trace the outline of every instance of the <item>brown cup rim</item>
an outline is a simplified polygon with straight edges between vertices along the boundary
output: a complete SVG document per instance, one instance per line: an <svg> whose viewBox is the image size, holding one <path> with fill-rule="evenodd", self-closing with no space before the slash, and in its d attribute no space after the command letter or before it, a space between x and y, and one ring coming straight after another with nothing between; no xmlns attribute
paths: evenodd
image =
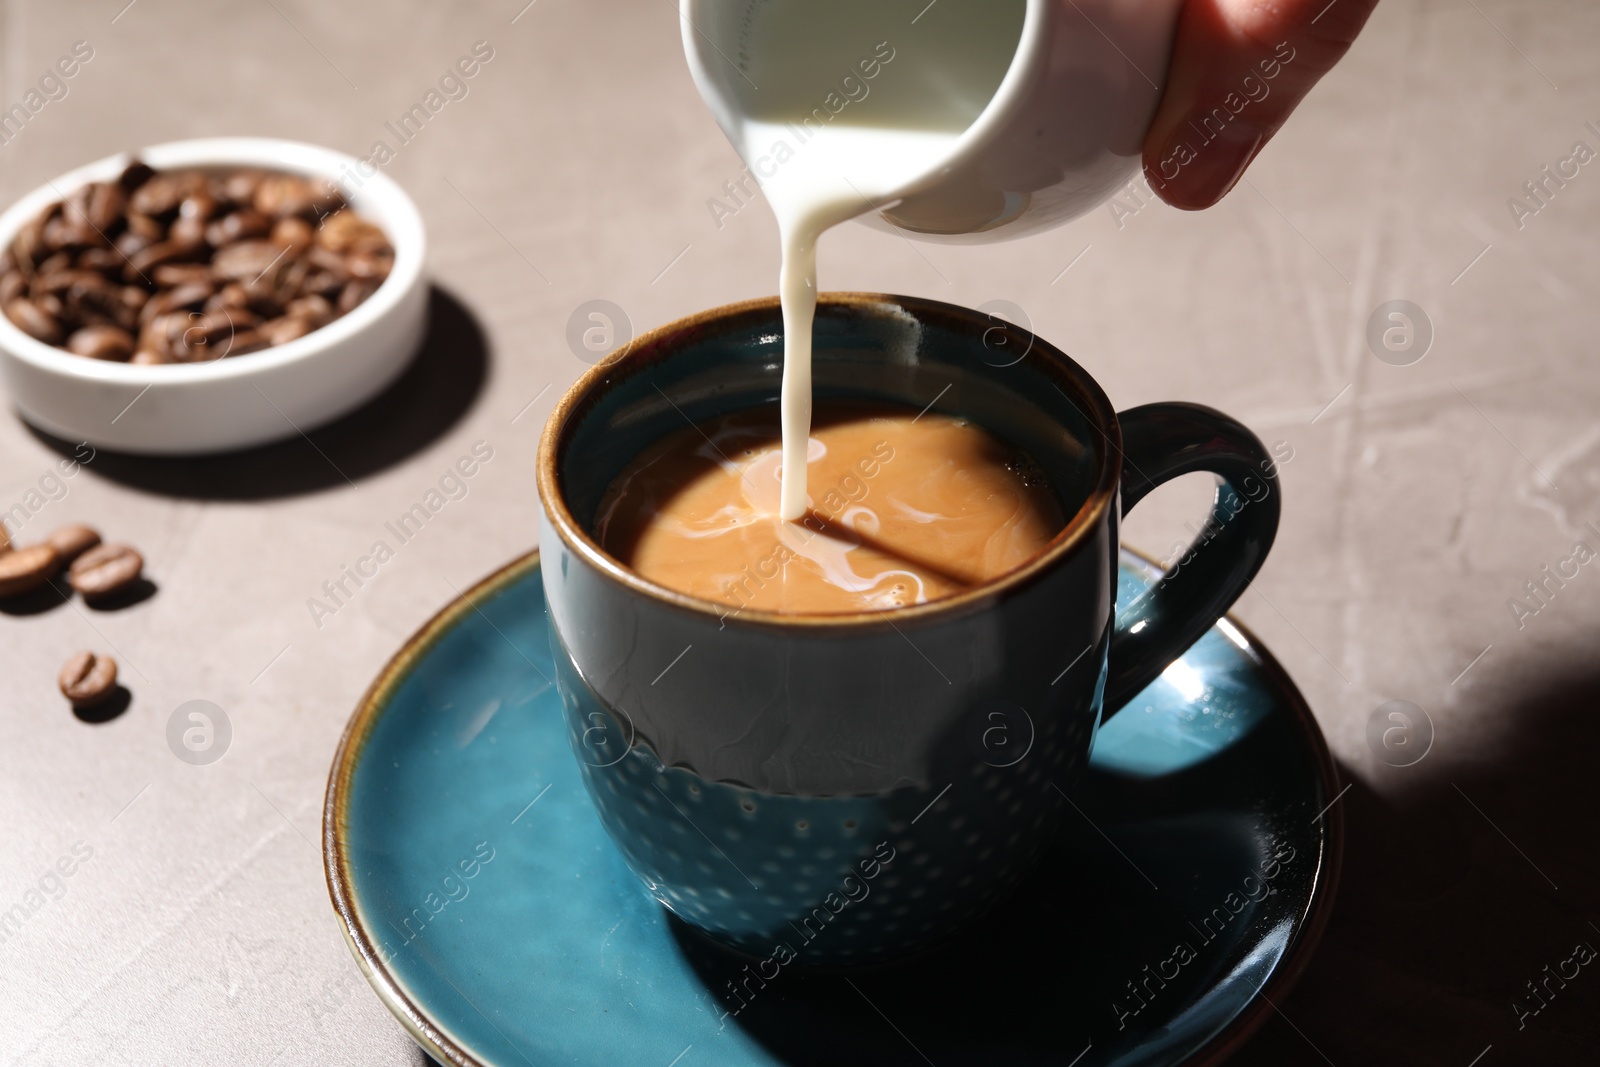
<svg viewBox="0 0 1600 1067"><path fill-rule="evenodd" d="M773 296L724 305L686 316L640 335L583 374L559 399L542 433L537 460L537 486L547 518L565 545L597 570L641 596L700 615L765 627L853 630L894 627L904 621L924 622L978 610L1031 585L1086 544L1116 500L1121 471L1111 458L1122 455L1121 428L1109 399L1088 373L1055 346L1014 326L1001 326L1029 344L1028 356L1040 355L1035 367L1046 374L1105 440L1091 492L1056 537L1014 569L961 592L906 607L839 613L785 613L730 605L674 590L645 578L605 551L580 525L567 507L557 458L567 436L602 393L637 374L647 372L676 342L694 337L732 318L780 311L779 297ZM961 306L923 298L865 292L828 292L819 294L817 307L901 308L922 321L981 323L984 330L995 329L994 320Z"/></svg>

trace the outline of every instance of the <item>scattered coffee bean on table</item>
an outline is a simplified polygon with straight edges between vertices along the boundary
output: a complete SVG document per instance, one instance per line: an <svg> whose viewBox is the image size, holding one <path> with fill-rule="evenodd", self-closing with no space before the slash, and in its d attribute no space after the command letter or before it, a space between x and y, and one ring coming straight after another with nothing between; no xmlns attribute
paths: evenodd
<svg viewBox="0 0 1600 1067"><path fill-rule="evenodd" d="M76 654L67 661L58 675L58 685L61 692L75 707L82 708L98 704L116 691L118 667L113 658L85 650Z"/></svg>
<svg viewBox="0 0 1600 1067"><path fill-rule="evenodd" d="M16 596L32 591L41 586L59 569L60 559L55 548L46 542L0 553L0 598Z"/></svg>
<svg viewBox="0 0 1600 1067"><path fill-rule="evenodd" d="M107 597L127 589L140 578L143 562L141 555L132 547L116 544L99 544L82 553L72 564L68 573L69 582L75 590L87 599Z"/></svg>
<svg viewBox="0 0 1600 1067"><path fill-rule="evenodd" d="M69 524L53 530L46 538L46 543L56 550L59 558L59 565L68 565L84 552L100 544L101 535L91 527L81 524Z"/></svg>
<svg viewBox="0 0 1600 1067"><path fill-rule="evenodd" d="M86 358L143 365L204 362L245 354L297 339L354 310L377 290L393 267L394 249L380 228L352 212L332 182L254 169L187 169L159 172L135 159L115 181L89 183L38 214L0 254L0 309L17 327L34 338Z"/></svg>
<svg viewBox="0 0 1600 1067"><path fill-rule="evenodd" d="M13 550L5 525L0 522L0 599L26 594L45 584L60 568L69 564L68 577L73 588L87 599L104 598L130 588L142 575L143 560L140 554L129 546L102 543L100 534L90 526L74 523L58 527L41 543ZM83 650L67 661L58 675L58 687L77 709L87 708L102 702L117 690L117 663L110 657Z"/></svg>

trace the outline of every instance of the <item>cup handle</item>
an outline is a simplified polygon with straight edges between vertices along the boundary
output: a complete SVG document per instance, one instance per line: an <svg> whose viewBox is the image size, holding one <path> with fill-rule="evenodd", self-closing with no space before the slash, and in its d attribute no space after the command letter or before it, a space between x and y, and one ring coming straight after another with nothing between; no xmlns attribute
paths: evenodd
<svg viewBox="0 0 1600 1067"><path fill-rule="evenodd" d="M1144 689L1224 615L1258 572L1275 538L1281 510L1276 464L1260 440L1239 422L1218 411L1197 404L1172 402L1146 405L1118 414L1124 440L1120 492L1123 517L1158 485L1189 472L1210 471L1218 477L1216 493L1207 526L1154 584L1116 613L1109 649L1103 713L1108 717Z"/></svg>

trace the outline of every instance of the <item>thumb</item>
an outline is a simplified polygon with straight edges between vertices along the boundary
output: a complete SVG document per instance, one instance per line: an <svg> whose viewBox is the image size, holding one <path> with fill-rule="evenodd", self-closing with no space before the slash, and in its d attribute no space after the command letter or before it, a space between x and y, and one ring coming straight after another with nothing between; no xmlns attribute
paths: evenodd
<svg viewBox="0 0 1600 1067"><path fill-rule="evenodd" d="M1182 209L1195 210L1215 205L1238 181L1249 164L1316 83L1345 55L1378 0L1186 0L1180 13L1166 87L1144 144L1143 163L1149 184L1166 202Z"/></svg>

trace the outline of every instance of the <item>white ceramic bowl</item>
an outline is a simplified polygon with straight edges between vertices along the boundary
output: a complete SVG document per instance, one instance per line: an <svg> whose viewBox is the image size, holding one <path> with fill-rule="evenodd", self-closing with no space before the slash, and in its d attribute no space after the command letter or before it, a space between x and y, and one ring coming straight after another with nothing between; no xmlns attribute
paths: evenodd
<svg viewBox="0 0 1600 1067"><path fill-rule="evenodd" d="M158 170L194 166L250 166L336 180L354 211L382 228L396 251L392 272L372 296L348 314L303 337L269 349L207 363L145 366L88 359L30 338L0 313L0 375L20 416L41 429L74 443L82 441L112 451L166 455L216 452L252 446L310 430L364 403L393 381L413 358L423 339L427 304L423 271L425 235L416 205L397 184L383 174L364 175L352 156L308 144L265 138L207 138L164 144L140 150L136 155ZM131 157L125 153L81 167L28 194L0 216L0 248L8 247L22 226L45 207L87 182L115 179Z"/></svg>

